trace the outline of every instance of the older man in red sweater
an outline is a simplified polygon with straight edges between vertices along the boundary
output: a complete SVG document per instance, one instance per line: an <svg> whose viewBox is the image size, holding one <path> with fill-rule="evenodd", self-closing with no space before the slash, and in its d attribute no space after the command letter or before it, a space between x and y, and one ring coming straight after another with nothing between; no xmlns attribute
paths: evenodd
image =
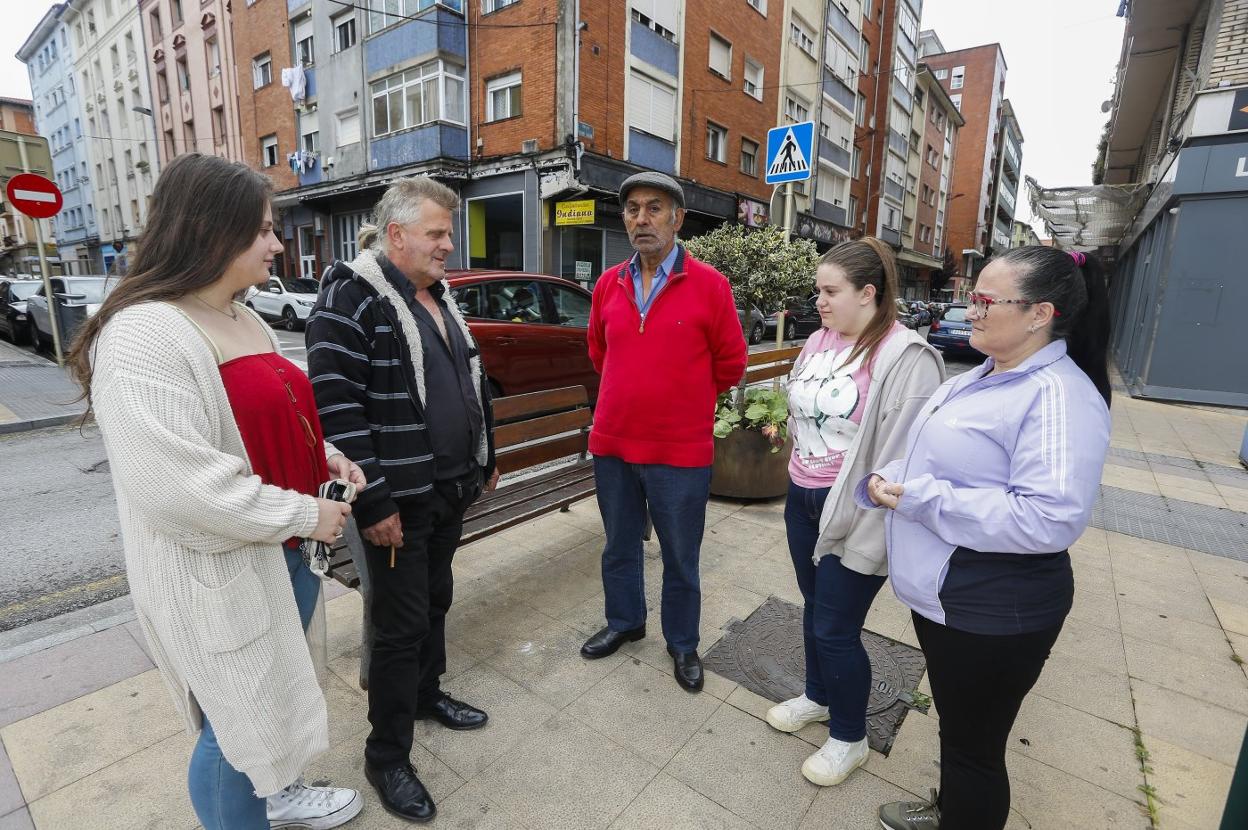
<svg viewBox="0 0 1248 830"><path fill-rule="evenodd" d="M589 445L594 458L598 501L607 537L602 563L607 625L583 644L582 655L592 660L612 654L625 642L644 638L647 606L644 593L642 536L648 510L662 548L663 576L661 626L679 685L693 692L703 688L703 668L698 654L700 609L699 559L714 449L712 429L716 396L739 382L746 366L746 348L729 283L720 272L688 255L675 239L685 214L683 189L673 178L648 171L627 178L620 188L623 219L636 255L603 273L595 286L588 336L590 357L602 378Z"/></svg>

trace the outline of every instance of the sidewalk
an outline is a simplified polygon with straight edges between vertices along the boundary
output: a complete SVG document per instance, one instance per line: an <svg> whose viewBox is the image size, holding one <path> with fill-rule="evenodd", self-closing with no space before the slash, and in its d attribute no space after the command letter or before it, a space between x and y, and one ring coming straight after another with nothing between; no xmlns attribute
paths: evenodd
<svg viewBox="0 0 1248 830"><path fill-rule="evenodd" d="M877 753L842 786L820 790L801 778L800 763L827 735L820 726L783 736L761 720L769 702L711 673L700 696L678 689L658 631L605 660L583 661L578 645L601 624L601 523L592 500L462 549L458 557L456 601L449 618L447 691L489 710L491 723L480 732L454 733L418 722L414 761L440 807L434 828L870 828L880 802L926 795L937 784L938 711L908 712L888 758ZM1248 575L1248 475L1235 459L1247 417L1241 412L1153 403L1115 397L1113 445L1095 524L1071 550L1076 574L1076 603L1040 682L1024 705L1009 746L1015 828L1149 828L1197 830L1216 828L1248 717ZM192 740L184 734L132 622L93 632L2 665L0 681L0 828L195 828L184 787ZM709 650L730 621L745 618L770 595L800 603L784 539L783 500L751 505L715 500L710 506L703 558L702 650ZM365 700L356 683L361 605L358 594L334 588L328 606L331 665L327 685L332 749L308 775L364 790L367 807L350 828L407 828L380 809L362 774L361 751L367 728ZM866 621L871 631L915 645L909 614L886 588ZM657 624L659 549L648 542L646 584ZM1145 791L1155 792L1151 821Z"/></svg>
<svg viewBox="0 0 1248 830"><path fill-rule="evenodd" d="M86 408L85 402L75 400L81 392L64 369L57 367L55 363L31 351L0 340L0 390L4 391L0 403L0 434L63 424L78 419Z"/></svg>

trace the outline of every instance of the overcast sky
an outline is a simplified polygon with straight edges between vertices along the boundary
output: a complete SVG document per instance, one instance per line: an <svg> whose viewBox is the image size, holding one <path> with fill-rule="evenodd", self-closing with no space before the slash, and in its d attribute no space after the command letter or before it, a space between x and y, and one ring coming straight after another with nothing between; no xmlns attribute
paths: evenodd
<svg viewBox="0 0 1248 830"><path fill-rule="evenodd" d="M935 29L947 49L959 49L996 41L1002 45L1008 67L1006 93L1013 104L1024 134L1023 173L1046 186L1090 185L1090 168L1106 116L1100 112L1100 104L1112 95L1114 74L1121 44L1124 21L1115 16L1120 0L925 0L922 27ZM4 7L4 26L0 28L0 96L30 98L27 71L14 55L51 3L44 0L0 0ZM1025 191L1019 198L1020 218L1029 219L1030 209ZM1037 224L1036 232L1046 235Z"/></svg>

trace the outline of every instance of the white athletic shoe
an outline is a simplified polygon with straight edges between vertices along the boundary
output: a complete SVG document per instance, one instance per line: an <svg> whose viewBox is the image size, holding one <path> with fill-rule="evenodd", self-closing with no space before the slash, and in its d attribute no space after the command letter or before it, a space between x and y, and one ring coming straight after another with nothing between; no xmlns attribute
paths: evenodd
<svg viewBox="0 0 1248 830"><path fill-rule="evenodd" d="M306 786L301 778L285 789L267 799L267 816L271 828L305 828L309 830L327 830L341 826L359 814L363 805L362 795L355 789Z"/></svg>
<svg viewBox="0 0 1248 830"><path fill-rule="evenodd" d="M808 724L826 720L830 717L828 707L817 704L804 694L796 698L790 699L775 705L768 710L766 720L773 728L786 733L796 732Z"/></svg>
<svg viewBox="0 0 1248 830"><path fill-rule="evenodd" d="M822 747L806 759L801 768L802 774L811 782L820 786L831 786L841 783L856 769L866 763L869 755L868 741L865 737L859 741L851 743L829 737Z"/></svg>

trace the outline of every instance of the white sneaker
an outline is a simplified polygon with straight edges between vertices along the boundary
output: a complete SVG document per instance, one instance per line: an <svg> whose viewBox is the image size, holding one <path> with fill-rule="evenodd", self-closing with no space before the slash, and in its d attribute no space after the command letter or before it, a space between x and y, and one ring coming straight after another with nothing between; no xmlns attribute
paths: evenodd
<svg viewBox="0 0 1248 830"><path fill-rule="evenodd" d="M822 747L806 759L801 768L803 775L814 784L821 786L831 786L841 783L856 769L866 763L869 755L868 741L865 737L859 741L851 743L829 737Z"/></svg>
<svg viewBox="0 0 1248 830"><path fill-rule="evenodd" d="M800 696L775 705L768 710L766 720L773 728L786 733L796 732L808 724L828 720L829 716L828 707L817 704L804 694Z"/></svg>
<svg viewBox="0 0 1248 830"><path fill-rule="evenodd" d="M344 824L360 813L363 803L362 795L355 789L306 786L301 778L282 791L267 798L267 815L271 828L299 827L309 830L328 830Z"/></svg>

